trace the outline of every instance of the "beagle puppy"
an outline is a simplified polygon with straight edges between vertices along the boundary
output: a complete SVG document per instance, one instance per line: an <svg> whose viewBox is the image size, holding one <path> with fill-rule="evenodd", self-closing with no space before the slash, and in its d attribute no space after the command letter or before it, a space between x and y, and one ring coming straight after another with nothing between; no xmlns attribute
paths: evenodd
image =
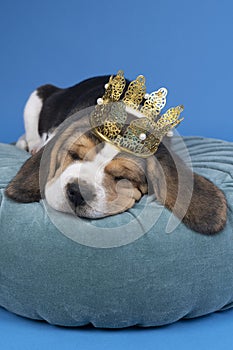
<svg viewBox="0 0 233 350"><path fill-rule="evenodd" d="M89 118L98 98L104 94L104 87L110 76L93 77L67 89L61 89L51 85L44 85L32 93L25 106L24 117L26 134L17 142L17 146L28 150L32 154L5 189L8 197L18 202L28 203L39 201L43 197L51 207L58 211L69 213L74 213L78 216L86 218L100 218L119 213L131 208L145 194L153 194L158 201L170 210L186 225L197 232L210 235L221 231L225 226L227 214L227 204L223 192L207 179L195 173L171 150L169 139L165 136L155 155L145 158L140 158L118 149L108 142L101 141L90 129ZM126 88L130 84L127 80Z"/></svg>

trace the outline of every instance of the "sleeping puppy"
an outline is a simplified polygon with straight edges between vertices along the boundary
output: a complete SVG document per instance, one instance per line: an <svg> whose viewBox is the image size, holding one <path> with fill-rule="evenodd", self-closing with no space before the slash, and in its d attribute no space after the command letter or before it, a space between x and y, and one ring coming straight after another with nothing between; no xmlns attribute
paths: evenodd
<svg viewBox="0 0 233 350"><path fill-rule="evenodd" d="M223 193L211 182L205 178L192 172L190 168L171 150L168 138L164 138L155 155L146 158L142 158L122 151L108 142L101 141L90 129L89 119L98 98L104 94L104 86L109 81L109 76L90 78L68 89L60 89L51 85L42 86L32 93L26 105L24 114L26 134L17 143L18 147L26 149L32 154L6 188L6 195L15 201L26 203L35 202L44 197L49 205L60 212L74 213L78 216L88 218L99 218L120 213L132 207L145 194L154 194L156 199L171 211L191 229L204 234L214 234L222 230L226 222L227 204ZM127 80L126 87L130 84Z"/></svg>

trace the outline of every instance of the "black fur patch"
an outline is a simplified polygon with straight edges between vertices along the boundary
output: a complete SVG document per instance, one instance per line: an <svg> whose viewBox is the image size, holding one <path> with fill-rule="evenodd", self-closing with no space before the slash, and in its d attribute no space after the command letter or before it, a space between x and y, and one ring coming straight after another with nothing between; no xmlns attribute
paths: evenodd
<svg viewBox="0 0 233 350"><path fill-rule="evenodd" d="M68 117L74 113L83 109L96 105L96 102L99 97L103 96L105 90L104 86L109 80L110 76L106 75L85 80L69 88L64 89L60 89L51 85L47 85L43 86L38 89L38 94L44 101L42 109L40 114L39 125L39 134L46 133L58 126ZM128 80L126 86L128 86L129 82Z"/></svg>

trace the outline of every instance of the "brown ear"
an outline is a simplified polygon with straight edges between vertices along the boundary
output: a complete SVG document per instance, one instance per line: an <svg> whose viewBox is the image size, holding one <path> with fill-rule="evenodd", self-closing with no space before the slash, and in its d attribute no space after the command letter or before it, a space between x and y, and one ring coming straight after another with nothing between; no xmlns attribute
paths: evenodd
<svg viewBox="0 0 233 350"><path fill-rule="evenodd" d="M5 191L6 195L10 198L18 202L27 203L40 201L41 197L39 182L39 175L40 163L43 152L43 147L42 149L26 161L15 176L8 185Z"/></svg>
<svg viewBox="0 0 233 350"><path fill-rule="evenodd" d="M211 182L205 178L192 172L179 157L174 154L168 152L163 145L161 151L154 157L150 157L147 162L147 172L157 199L170 210L191 229L204 234L214 234L222 230L225 226L227 214L227 204L224 194Z"/></svg>

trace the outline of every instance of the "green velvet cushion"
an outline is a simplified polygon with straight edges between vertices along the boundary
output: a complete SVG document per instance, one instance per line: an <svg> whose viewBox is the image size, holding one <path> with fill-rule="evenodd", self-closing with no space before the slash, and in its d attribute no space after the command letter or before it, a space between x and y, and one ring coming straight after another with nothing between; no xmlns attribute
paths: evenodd
<svg viewBox="0 0 233 350"><path fill-rule="evenodd" d="M127 244L109 247L88 246L67 237L52 223L43 203L19 204L7 199L4 193L4 188L28 156L25 152L21 151L10 145L0 143L0 306L20 315L39 320L45 320L52 324L68 326L79 326L91 323L97 327L123 327L135 325L150 326L164 325L185 317L191 318L232 307L233 299L233 183L233 143L216 140L190 137L185 139L192 158L194 170L210 179L224 191L228 201L228 221L225 230L212 238L193 232L181 223L171 234L167 233L167 224L171 213L153 200L144 208L146 196L133 208L126 213L103 219L90 221L92 230L97 234L105 227L105 234L114 227L123 225L121 230L126 238L132 234L127 223L132 218L138 217L132 233L137 234L151 218L160 213L155 223L143 234L139 233L137 239L133 239ZM80 241L84 236L88 241L88 220L80 220ZM68 215L60 214L58 220L66 222L68 228L73 225Z"/></svg>

